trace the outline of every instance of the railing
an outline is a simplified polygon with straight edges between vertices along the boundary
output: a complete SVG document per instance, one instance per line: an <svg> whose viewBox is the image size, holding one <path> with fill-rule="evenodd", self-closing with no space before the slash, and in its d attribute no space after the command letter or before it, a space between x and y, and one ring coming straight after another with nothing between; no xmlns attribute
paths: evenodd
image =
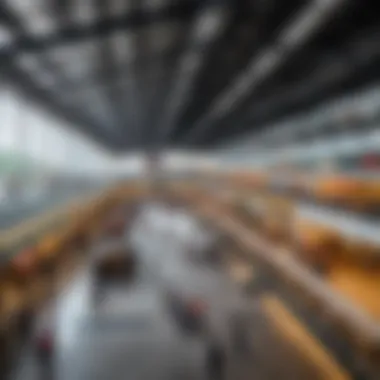
<svg viewBox="0 0 380 380"><path fill-rule="evenodd" d="M200 216L219 228L237 244L250 260L253 260L262 267L263 271L270 274L282 283L289 291L306 305L308 310L323 320L327 320L329 325L345 337L357 353L357 357L363 357L369 372L374 373L378 376L380 372L380 323L365 311L355 304L351 300L335 290L326 279L320 276L299 259L300 255L289 248L277 245L259 234L251 227L246 227L232 205L226 205L225 201L218 200L214 193L213 197L195 186L193 189L187 188L186 192L181 193L177 191L175 195L192 206Z"/></svg>

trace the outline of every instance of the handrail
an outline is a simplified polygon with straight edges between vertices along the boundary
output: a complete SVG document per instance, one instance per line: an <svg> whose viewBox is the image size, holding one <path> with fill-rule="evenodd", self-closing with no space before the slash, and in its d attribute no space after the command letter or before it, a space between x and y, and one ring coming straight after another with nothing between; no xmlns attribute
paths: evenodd
<svg viewBox="0 0 380 380"><path fill-rule="evenodd" d="M299 217L308 219L319 223L324 226L329 227L339 233L343 236L354 241L363 242L380 246L380 240L379 231L380 223L363 218L365 217L360 218L352 212L332 210L325 206L320 206L304 203L297 203L295 206L295 212Z"/></svg>
<svg viewBox="0 0 380 380"><path fill-rule="evenodd" d="M75 199L77 200L58 206L52 210L46 213L40 214L31 218L20 224L5 230L0 231L0 246L9 246L16 243L24 237L38 230L44 226L57 219L67 213L71 211L77 206L83 205L83 200Z"/></svg>
<svg viewBox="0 0 380 380"><path fill-rule="evenodd" d="M80 195L69 201L57 206L51 210L27 219L27 220L13 227L4 230L0 230L0 250L15 246L19 242L31 235L40 231L46 226L48 226L66 215L68 216L77 211L79 212L85 209L94 202L102 198L105 194L112 195L119 190L117 187L111 187L108 189L101 189L94 194L93 192L84 195Z"/></svg>
<svg viewBox="0 0 380 380"><path fill-rule="evenodd" d="M342 295L338 293L308 268L296 259L290 250L278 247L266 241L242 224L237 218L233 216L233 212L224 206L217 204L217 200L209 198L206 203L201 201L203 206L195 208L200 216L209 220L237 242L251 256L270 268L281 278L298 290L302 290L306 302L313 302L324 315L328 315L331 319L339 323L351 341L358 347L365 350L371 357L375 356L379 361L380 357L380 324ZM186 199L194 202L194 197L190 196Z"/></svg>
<svg viewBox="0 0 380 380"><path fill-rule="evenodd" d="M378 232L380 225L379 223L363 216L358 215L352 211L338 210L332 208L325 205L315 204L311 202L295 200L285 196L279 196L274 193L267 193L268 196L280 197L291 204L293 219L305 219L327 228L338 234L344 239L360 244L368 244L374 247L380 247L380 236ZM380 256L378 251L374 251L365 255L359 250L354 253L359 259L364 259L379 260ZM249 197L245 202L247 206L247 210L258 214L262 214L266 208L256 204L250 204ZM233 186L228 190L239 192L239 189L234 189ZM246 195L240 197L243 202ZM262 212L258 209L262 207Z"/></svg>
<svg viewBox="0 0 380 380"><path fill-rule="evenodd" d="M76 197L70 201L62 203L51 210L27 219L27 220L13 227L4 230L0 230L0 249L5 250L16 246L20 242L28 237L37 233L44 229L45 226L49 226L53 227L52 224L65 216L68 217L74 213L83 210L90 204L99 198L99 194L96 195L91 194L81 195Z"/></svg>

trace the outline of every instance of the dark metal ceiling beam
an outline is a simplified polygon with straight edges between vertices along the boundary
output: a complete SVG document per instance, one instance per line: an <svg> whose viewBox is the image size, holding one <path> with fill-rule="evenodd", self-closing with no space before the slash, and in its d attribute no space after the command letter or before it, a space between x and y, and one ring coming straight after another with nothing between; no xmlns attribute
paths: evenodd
<svg viewBox="0 0 380 380"><path fill-rule="evenodd" d="M70 97L70 105L72 109L76 110L76 112L83 115L83 117L91 121L97 116L92 115L91 105L86 104L83 99L79 99L75 102L71 101L71 94L77 87L77 81L64 74L65 69L60 62L55 62L55 66L52 74L57 78L59 78L60 83L59 87L55 85L55 88L60 89L57 95L61 93L64 99ZM61 30L73 24L74 20L75 0L55 0L52 4L51 11L52 16L56 21L58 30ZM111 137L114 141L119 141L118 131L114 129L114 125L111 121L113 113L113 108L109 113L106 107L105 109L108 114L106 121L103 117L101 123L96 120L95 125L102 130L103 135L105 133ZM42 55L48 56L48 52L43 52ZM49 58L45 58L45 62L50 60ZM107 52L106 57L111 56ZM107 4L107 1L102 3ZM111 69L113 68L111 64Z"/></svg>
<svg viewBox="0 0 380 380"><path fill-rule="evenodd" d="M228 4L232 8L228 16L229 20L224 26L225 32L205 53L201 69L195 81L193 91L199 91L198 96L190 98L179 115L177 122L178 128L174 129L167 140L179 140L188 133L201 115L206 112L211 100L227 87L236 74L245 68L250 59L260 48L266 44L270 35L276 33L273 29L273 18L269 19L269 15L273 16L279 13L275 19L283 19L286 15L283 8L274 10L272 1L254 2L247 0L242 0ZM292 3L300 0L291 0Z"/></svg>
<svg viewBox="0 0 380 380"><path fill-rule="evenodd" d="M19 19L6 4L0 4L0 23L6 26L14 38L22 38L28 35L28 32L25 28L23 24ZM53 73L54 77L59 78L63 88L68 86L67 79L61 75L60 71L56 64L50 60L46 54L41 54L38 59L40 65L46 72ZM9 69L9 66L18 67L16 60L10 59L7 63L3 68L5 69ZM21 71L21 68L18 69Z"/></svg>
<svg viewBox="0 0 380 380"><path fill-rule="evenodd" d="M147 153L157 155L160 148L157 144L159 133L159 115L157 115L158 111L162 107L166 92L163 88L163 84L162 80L157 80L153 86L144 86L140 78L140 83L144 97L144 108L145 112L141 113L140 138L146 140L146 150L150 153ZM158 59L154 66L152 64L149 70L157 77L165 78L166 86L168 86L170 82L170 76L167 75L167 70L162 54ZM140 43L143 47L141 50L151 49L154 45L158 38L162 38L161 34L162 30L158 29L157 35L154 30L149 31L147 34L145 43ZM168 4L173 0L161 0L161 4ZM166 28L171 30L173 34L173 25L167 25ZM143 3L148 4L150 0L139 0Z"/></svg>
<svg viewBox="0 0 380 380"><path fill-rule="evenodd" d="M57 61L50 57L49 52L45 51L40 53L37 59L46 71L51 73L57 80L60 84L61 93L67 92L71 92L75 83L70 78L65 75L65 71L60 62ZM55 20L57 25L57 29L60 30L68 25L70 25L71 21L73 0L55 0L51 3L51 7L50 11L51 15Z"/></svg>
<svg viewBox="0 0 380 380"><path fill-rule="evenodd" d="M244 116L246 123L251 123L261 115L273 113L280 109L288 109L298 105L309 103L316 97L322 97L331 92L336 88L346 83L365 72L368 67L374 65L379 62L380 56L380 44L379 46L377 34L371 38L362 39L357 41L346 51L344 55L335 55L330 57L329 62L323 63L318 71L310 78L295 85L291 85L281 88L275 90L276 94L256 104L250 112Z"/></svg>
<svg viewBox="0 0 380 380"><path fill-rule="evenodd" d="M304 107L314 105L322 101L326 101L333 96L346 91L347 87L357 86L372 79L380 62L380 47L377 37L377 33L371 33L369 37L360 38L345 49L345 53L332 55L329 60L322 63L319 70L307 80L277 88L273 88L273 95L262 100L254 103L254 107L232 123L225 122L223 135L220 135L220 140L233 139L236 144L247 139L252 140L255 135L257 140L266 134L265 126L280 117ZM254 126L256 131L247 132ZM275 130L271 134L275 135Z"/></svg>
<svg viewBox="0 0 380 380"><path fill-rule="evenodd" d="M49 99L45 103L46 107L54 113L61 115L70 114L70 120L76 124L80 125L81 131L88 131L91 137L97 132L99 136L103 135L102 126L95 124L81 112L76 108L64 106L58 99L56 94L39 89L39 87L29 75L19 68L17 64L11 60L2 73L8 80L11 78L21 90L24 86L24 92L30 95L36 96L40 103L42 99ZM7 26L10 31L15 37L28 35L23 25L17 17L5 4L0 4L0 21ZM63 76L58 66L50 60L50 59L45 53L39 57L40 63L44 70L51 73L62 81L62 85L68 88L72 87L68 79ZM107 137L106 141L110 140Z"/></svg>
<svg viewBox="0 0 380 380"><path fill-rule="evenodd" d="M128 82L130 85L133 79L135 82L135 77L132 73L143 76L143 80L144 80L151 75L146 73L149 67L162 59L161 54L167 63L168 62L173 65L176 60L180 51L177 46L176 48L166 50L156 54L141 56L126 63L119 64L113 68L111 68L107 71L102 72L102 76L98 76L99 72L93 77L77 81L76 86L72 92L81 91L83 87L94 87L105 86L109 83L117 83L121 81ZM61 88L61 83L59 82L55 82L54 87ZM129 78L126 80L122 78ZM135 93L132 91L131 95ZM133 66L130 69L129 66ZM101 79L100 81L96 79Z"/></svg>
<svg viewBox="0 0 380 380"><path fill-rule="evenodd" d="M119 136L121 136L121 131L125 117L123 99L120 91L111 91L107 88L103 88L102 95L106 105L106 109L108 110L110 124L108 128L117 128ZM117 61L115 49L117 49L117 46L112 47L112 43L108 35L100 39L97 48L97 62L99 65L100 80L104 82L108 81L108 74L114 70L117 65ZM94 4L98 18L107 17L110 12L110 2L102 0L94 0Z"/></svg>
<svg viewBox="0 0 380 380"><path fill-rule="evenodd" d="M336 14L348 0L335 0L325 1L315 0L307 7L302 9L290 23L282 32L278 40L274 45L266 49L260 54L253 57L246 70L241 73L229 88L218 96L211 105L209 112L200 119L190 131L185 139L190 142L199 141L209 134L213 132L216 122L221 120L227 116L255 91L257 87L265 79L272 75L274 71L278 69L289 56L306 44L320 29L327 21L331 21L332 16Z"/></svg>
<svg viewBox="0 0 380 380"><path fill-rule="evenodd" d="M128 119L124 120L123 128L126 128L128 123L129 132L128 130L129 138L123 138L125 145L131 144L132 139L136 144L142 144L145 136L143 136L142 128L143 110L143 98L141 88L141 76L140 63L139 61L141 56L146 57L145 50L146 42L138 32L127 36L125 42L131 50L132 55L136 57L132 64L126 67L125 72L125 76L129 83L125 87L122 95L125 100L127 100L129 113ZM130 0L130 6L136 10L143 11L142 2L138 0ZM148 14L145 19L148 25L155 22L152 14ZM144 67L145 69L149 68L152 63L151 61L147 60ZM155 63L160 59L159 54L155 59ZM123 134L127 135L125 130Z"/></svg>
<svg viewBox="0 0 380 380"><path fill-rule="evenodd" d="M7 75L6 80L8 80L19 90L21 94L25 95L30 99L46 109L46 108L54 115L67 122L72 129L87 136L97 143L106 147L112 150L117 150L121 148L118 143L107 134L104 130L94 123L90 121L74 110L65 108L54 99L48 91L38 87L28 75L15 67L7 69Z"/></svg>
<svg viewBox="0 0 380 380"><path fill-rule="evenodd" d="M50 35L38 37L34 37L27 35L16 35L15 42L7 46L0 48L0 61L11 58L21 52L38 53L60 46L76 44L106 36L121 30L131 30L145 27L154 23L164 22L172 20L190 20L193 16L199 4L203 0L183 0L181 1L172 3L167 7L155 11L151 11L144 9L135 9L124 15L104 17L90 25L76 23L71 25L62 26L56 33ZM3 13L8 18L7 11Z"/></svg>
<svg viewBox="0 0 380 380"><path fill-rule="evenodd" d="M115 76L111 78L105 82L97 83L92 82L94 81L86 81L79 84L77 89L71 95L71 100L76 101L76 99L81 99L85 100L91 97L92 93L100 93L106 90L112 93L116 92L120 92L121 90L128 91L128 89L131 85L131 80L134 84L134 79L128 76L124 75L125 76ZM152 70L145 74L140 84L144 87L151 87L155 85L158 81L163 81L167 78L168 74L163 72Z"/></svg>
<svg viewBox="0 0 380 380"><path fill-rule="evenodd" d="M198 12L191 30L188 42L188 46L180 60L180 64L173 81L174 85L169 94L169 96L160 125L160 134L159 139L161 144L164 144L169 138L175 128L180 117L189 100L193 94L195 85L200 72L207 58L207 53L211 48L220 38L226 30L231 9L232 3L228 1L213 1L207 1Z"/></svg>
<svg viewBox="0 0 380 380"><path fill-rule="evenodd" d="M5 25L9 30L14 37L14 38L27 36L28 32L25 28L23 24L13 12L4 4L0 4L0 23ZM68 86L67 80L68 79L61 75L59 68L46 54L41 54L38 59L40 64L46 72L53 73L55 77L60 79L62 86ZM7 62L12 66L18 66L14 60Z"/></svg>

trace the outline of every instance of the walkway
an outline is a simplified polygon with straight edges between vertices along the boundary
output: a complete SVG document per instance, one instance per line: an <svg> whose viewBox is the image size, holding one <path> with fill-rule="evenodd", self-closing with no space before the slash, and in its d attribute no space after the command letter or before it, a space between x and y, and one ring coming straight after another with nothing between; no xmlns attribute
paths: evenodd
<svg viewBox="0 0 380 380"><path fill-rule="evenodd" d="M56 325L58 347L56 365L57 380L205 380L204 371L204 350L201 343L181 335L172 323L160 299L160 295L150 270L139 274L133 283L111 286L103 303L96 308L92 303L92 277L89 266L80 272L58 302L56 308ZM319 380L314 369L304 363L288 343L275 334L272 328L265 319L259 305L257 305L256 314L252 321L252 354L236 362L231 373L226 380L274 380L279 378L297 380ZM31 350L27 349L13 380L41 380Z"/></svg>

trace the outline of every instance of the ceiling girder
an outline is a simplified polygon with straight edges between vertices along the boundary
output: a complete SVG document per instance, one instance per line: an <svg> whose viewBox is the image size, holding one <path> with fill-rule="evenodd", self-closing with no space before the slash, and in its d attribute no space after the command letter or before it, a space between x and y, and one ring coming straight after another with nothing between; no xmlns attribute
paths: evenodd
<svg viewBox="0 0 380 380"><path fill-rule="evenodd" d="M0 62L3 63L21 53L41 53L57 47L78 44L101 37L105 37L119 31L133 30L146 27L154 23L166 22L172 20L190 20L193 16L201 0L182 0L179 2L174 2L164 8L154 11L139 9L132 10L127 14L115 16L108 16L96 21L92 24L83 24L75 23L63 26L57 32L50 35L35 37L26 34L16 36L15 41L7 46L0 48ZM10 13L0 9L0 17L4 20L11 18Z"/></svg>
<svg viewBox="0 0 380 380"><path fill-rule="evenodd" d="M341 9L347 0L332 0L323 2L316 0L306 7L302 8L280 34L278 40L271 46L263 51L261 54L255 55L249 63L246 69L242 71L227 90L222 92L212 103L210 109L193 127L186 137L186 141L192 142L201 140L214 129L216 122L221 120L227 116L233 111L248 97L254 92L259 84L276 70L295 52L305 45L320 29L327 21L331 21L332 16Z"/></svg>
<svg viewBox="0 0 380 380"><path fill-rule="evenodd" d="M37 104L46 108L54 115L68 122L67 124L75 131L78 131L83 134L92 139L96 142L113 150L117 150L121 148L119 145L117 140L110 138L110 135L92 121L88 120L82 115L71 109L66 108L59 104L52 98L50 93L43 89L38 87L29 76L16 68L12 67L7 70L7 76L20 92L21 93L36 102Z"/></svg>
<svg viewBox="0 0 380 380"><path fill-rule="evenodd" d="M177 125L179 118L193 93L196 82L207 58L207 53L213 45L215 45L226 30L231 12L231 4L227 1L205 1L205 3L198 12L189 34L188 46L180 59L180 63L174 78L174 87L169 92L169 96L160 125L160 134L159 139L161 144L166 142Z"/></svg>
<svg viewBox="0 0 380 380"><path fill-rule="evenodd" d="M329 62L325 62L320 65L320 69L311 77L306 80L299 83L276 89L276 94L255 104L254 108L243 116L244 124L250 124L261 118L270 116L270 114L275 114L279 111L303 106L323 99L336 88L345 84L366 72L370 66L378 65L380 58L380 46L375 34L371 39L364 38L357 41L349 47L343 55L337 54L330 57Z"/></svg>
<svg viewBox="0 0 380 380"><path fill-rule="evenodd" d="M107 109L111 119L109 121L112 125L108 127L118 128L119 137L121 137L121 131L125 117L123 101L120 90L109 91L107 87L101 92ZM108 78L108 74L115 70L117 63L115 51L116 47L113 49L111 39L104 37L99 40L99 46L97 50L97 62L99 66L99 76L101 81L106 82ZM95 8L99 18L103 15L107 17L110 13L110 2L102 0L94 0Z"/></svg>
<svg viewBox="0 0 380 380"><path fill-rule="evenodd" d="M91 118L87 117L80 108L80 104L70 105L64 105L55 92L40 89L38 84L32 79L31 75L25 72L11 59L9 63L3 69L3 75L7 78L12 77L21 91L24 89L28 93L37 97L39 101L40 99L50 99L44 103L48 110L61 115L68 113L71 115L70 120L73 122L81 125L80 130L89 132L91 137L95 134L104 135L104 126L94 123ZM51 58L44 51L39 57L39 64L45 71L50 73L60 81L62 92L68 92L75 87L75 83L63 74L61 69L57 63L53 62ZM5 4L0 4L0 21L7 26L14 36L26 36L27 32L18 18ZM65 13L65 20L69 16ZM112 138L107 137L106 142Z"/></svg>

